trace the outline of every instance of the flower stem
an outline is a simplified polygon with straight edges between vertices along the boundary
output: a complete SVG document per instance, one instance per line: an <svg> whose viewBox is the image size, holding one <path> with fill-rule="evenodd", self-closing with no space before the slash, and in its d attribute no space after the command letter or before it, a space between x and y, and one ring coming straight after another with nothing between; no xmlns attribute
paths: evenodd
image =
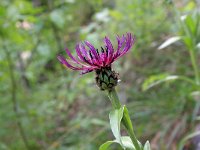
<svg viewBox="0 0 200 150"><path fill-rule="evenodd" d="M129 116L125 115L124 114L122 121L122 123L125 127L134 145L136 149L137 150L141 150L141 148L134 133L133 128L127 125L128 123L129 125L128 120L130 120ZM108 96L112 104L112 107L115 109L119 109L121 106L121 104L116 91L114 88L110 91L108 91Z"/></svg>
<svg viewBox="0 0 200 150"><path fill-rule="evenodd" d="M115 109L119 109L121 107L121 103L120 102L117 94L115 89L113 88L112 90L108 92L108 96L111 101L113 109L114 108Z"/></svg>

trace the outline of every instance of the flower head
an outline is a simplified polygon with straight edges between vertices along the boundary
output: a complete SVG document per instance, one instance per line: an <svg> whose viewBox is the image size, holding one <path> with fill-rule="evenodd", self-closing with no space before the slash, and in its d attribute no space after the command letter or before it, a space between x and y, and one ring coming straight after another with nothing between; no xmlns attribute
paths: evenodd
<svg viewBox="0 0 200 150"><path fill-rule="evenodd" d="M116 37L118 45L115 51L113 45L108 37L104 37L104 47L100 47L102 48L100 50L95 48L90 42L86 41L83 43L77 43L76 48L77 58L74 57L68 49L66 49L66 52L71 60L66 59L62 56L60 55L57 57L60 62L69 69L81 71L82 74L88 73L94 71L95 71L97 75L96 80L98 86L103 90L112 88L112 87L117 85L117 79L118 79L117 75L111 68L111 64L118 59L128 52L133 45L135 40L135 38L131 33L127 33L127 34L120 37L118 36ZM111 80L113 81L111 84Z"/></svg>
<svg viewBox="0 0 200 150"><path fill-rule="evenodd" d="M104 42L105 46L100 48L102 49L100 50L96 49L90 42L86 41L84 43L79 43L77 44L75 50L76 48L77 57L79 58L75 58L67 48L66 52L71 59L72 60L68 60L64 58L64 57L60 55L57 57L60 62L65 66L73 70L78 70L82 72L82 74L84 74L102 68L111 66L111 64L119 58L121 57L128 52L134 43L135 39L133 35L131 33L127 33L125 37L124 35L121 37L117 36L118 47L115 51L113 45L108 37L104 37Z"/></svg>

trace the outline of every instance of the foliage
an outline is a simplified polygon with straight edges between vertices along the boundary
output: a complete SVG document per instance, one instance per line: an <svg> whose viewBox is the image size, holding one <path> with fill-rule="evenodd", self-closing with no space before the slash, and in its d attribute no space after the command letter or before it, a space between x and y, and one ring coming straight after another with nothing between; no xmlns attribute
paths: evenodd
<svg viewBox="0 0 200 150"><path fill-rule="evenodd" d="M110 132L107 115L111 107L108 98L98 90L94 83L94 74L89 74L82 77L78 74L64 69L56 59L57 54L65 53L64 48L68 47L73 53L75 42L83 40L89 40L99 48L102 44L101 39L107 34L114 42L116 33L120 35L127 32L133 32L137 38L136 45L126 58L121 60L114 66L120 74L121 82L119 88L119 96L127 106L136 132L143 146L148 139L160 150L179 145L184 146L185 141L193 138L182 138L189 133L196 135L194 129L196 123L193 118L199 115L195 112L199 95L194 93L199 91L198 78L199 70L198 61L200 32L198 7L197 2L190 0L183 1L178 0L174 1L175 8L162 0L158 1L151 0L147 1L143 0L117 0L113 1L105 0L43 0L0 0L0 85L0 122L1 126L0 135L0 149L5 150L39 149L58 150L75 150L79 149L96 150L107 139L112 139ZM161 80L162 84L152 84ZM121 148L113 144L116 150ZM28 145L23 144L25 138ZM122 137L127 138L122 131ZM147 90L152 85L157 85ZM164 41L168 43L161 45ZM160 46L160 50L156 49ZM148 148L148 141L146 147Z"/></svg>

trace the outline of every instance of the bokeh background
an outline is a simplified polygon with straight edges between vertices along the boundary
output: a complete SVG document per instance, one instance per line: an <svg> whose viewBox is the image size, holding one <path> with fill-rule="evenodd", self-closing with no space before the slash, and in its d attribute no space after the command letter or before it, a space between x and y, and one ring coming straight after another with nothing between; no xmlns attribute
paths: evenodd
<svg viewBox="0 0 200 150"><path fill-rule="evenodd" d="M176 16L177 12L181 15L190 15L200 9L200 2L196 0L176 0L172 1L168 0L0 0L0 6L0 129L0 150L96 150L104 142L113 138L109 125L108 113L111 109L111 104L105 93L99 90L95 84L94 73L82 76L77 72L64 68L56 58L58 54L65 55L66 46L74 53L75 44L80 41L88 40L98 48L103 45L102 39L106 36L110 37L116 48L117 44L115 37L129 32L133 33L137 38L136 42L130 52L113 65L114 69L120 74L121 81L117 89L122 103L127 105L134 127L137 136L142 143L149 139L153 150L176 150L181 143L185 150L194 150L193 138L182 140L191 133L195 133L199 122L192 119L196 105L196 101L200 98L197 91L195 97L193 93L197 88L181 80L168 81L150 88L149 84L156 80L163 79L168 75L179 75L186 76L193 80L194 76L189 53L183 42L179 41L159 51L158 47L169 38L180 34ZM112 149L119 150L120 146L113 146ZM200 23L189 25L199 27Z"/></svg>

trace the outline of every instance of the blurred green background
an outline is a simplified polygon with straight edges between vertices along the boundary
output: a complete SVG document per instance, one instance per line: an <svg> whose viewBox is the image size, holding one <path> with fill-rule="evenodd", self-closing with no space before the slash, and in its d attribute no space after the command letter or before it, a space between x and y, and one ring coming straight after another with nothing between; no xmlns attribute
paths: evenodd
<svg viewBox="0 0 200 150"><path fill-rule="evenodd" d="M180 34L175 13L178 12L182 15L192 14L200 8L199 0L177 0L173 3L169 0L63 0L0 0L0 102L0 150L96 150L104 142L113 138L109 125L108 113L111 109L111 105L105 93L100 91L95 84L94 73L82 76L77 72L66 69L60 64L56 58L58 54L65 55L65 47L67 47L74 53L75 44L80 41L88 40L98 48L103 44L102 38L109 35L116 48L117 44L115 36L124 34L128 32L134 33L137 39L135 44L130 52L114 64L114 68L120 75L121 81L117 89L123 104L127 104L137 137L143 142L149 139L153 150L175 150L185 136L195 130L197 122L191 119L196 102L194 98L199 99L199 95L190 94L197 88L181 80L167 82L146 90L149 83L170 74L183 75L193 79L194 75L186 46L181 42L177 42L164 49L158 50L159 46L169 38ZM183 143L185 147L191 149L191 140ZM112 149L121 149L113 146Z"/></svg>

